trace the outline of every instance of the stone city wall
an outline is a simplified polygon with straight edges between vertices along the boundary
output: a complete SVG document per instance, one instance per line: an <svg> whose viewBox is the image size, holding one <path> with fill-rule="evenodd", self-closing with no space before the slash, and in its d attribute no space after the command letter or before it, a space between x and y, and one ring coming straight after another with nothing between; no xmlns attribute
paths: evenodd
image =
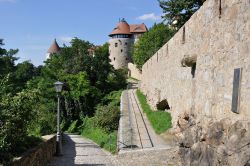
<svg viewBox="0 0 250 166"><path fill-rule="evenodd" d="M207 0L203 5L180 30L176 33L174 37L159 50L143 66L140 88L146 95L149 103L154 108L158 105L168 105L172 118L173 127L169 132L177 135L177 142L180 148L179 154L182 160L182 165L250 165L250 60L250 0ZM234 73L237 68L241 69L238 79L234 79ZM238 113L231 112L233 107Z"/></svg>
<svg viewBox="0 0 250 166"><path fill-rule="evenodd" d="M131 63L128 63L129 76L138 80L141 80L141 71L137 68L135 64Z"/></svg>
<svg viewBox="0 0 250 166"><path fill-rule="evenodd" d="M15 166L43 166L47 165L47 162L52 158L56 151L56 136L54 135L48 135L42 137L45 141L41 143L41 144L34 148L29 151L22 156L18 158L15 158L12 164L10 165Z"/></svg>
<svg viewBox="0 0 250 166"><path fill-rule="evenodd" d="M205 117L210 118L221 119L226 117L230 118L234 121L241 120L250 120L250 56L250 0L207 0L203 5L179 31L175 35L171 40L167 43L152 57L143 65L142 74L141 89L147 96L149 102L154 108L158 102L166 99L170 107L169 112L172 113L174 124L176 124L179 114L186 112L195 114L199 118ZM233 113L231 109L234 72L234 68L242 68L242 75L239 102L240 100L239 110L239 114ZM197 57L195 70L194 67L183 67L182 60L189 57Z"/></svg>

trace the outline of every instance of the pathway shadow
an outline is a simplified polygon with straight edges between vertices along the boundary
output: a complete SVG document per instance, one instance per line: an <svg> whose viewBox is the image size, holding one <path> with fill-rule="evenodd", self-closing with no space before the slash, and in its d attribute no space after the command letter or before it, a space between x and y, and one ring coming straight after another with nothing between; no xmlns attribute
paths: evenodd
<svg viewBox="0 0 250 166"><path fill-rule="evenodd" d="M75 144L71 138L68 135L64 134L62 136L62 156L54 156L52 160L48 162L48 166L57 166L61 165L66 166L71 166L75 165L74 163L76 155Z"/></svg>
<svg viewBox="0 0 250 166"><path fill-rule="evenodd" d="M54 156L52 160L49 163L48 161L48 166L104 166L107 164L92 164L88 163L84 164L75 164L75 158L80 156L84 157L88 157L90 155L86 154L82 154L84 155L78 154L76 154L76 148L84 148L88 149L95 148L100 148L100 147L94 144L86 142L82 143L77 142L76 144L72 139L77 138L81 138L81 136L76 134L70 134L70 137L67 133L62 135L62 156Z"/></svg>
<svg viewBox="0 0 250 166"><path fill-rule="evenodd" d="M104 164L74 164L77 166L107 166Z"/></svg>

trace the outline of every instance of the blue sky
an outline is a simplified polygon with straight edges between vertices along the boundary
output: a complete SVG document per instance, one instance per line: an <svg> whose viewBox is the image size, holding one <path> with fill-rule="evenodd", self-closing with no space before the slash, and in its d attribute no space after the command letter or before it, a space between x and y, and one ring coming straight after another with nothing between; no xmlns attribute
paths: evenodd
<svg viewBox="0 0 250 166"><path fill-rule="evenodd" d="M37 66L43 64L47 50L55 37L61 47L64 42L67 46L72 37L77 37L81 39L87 40L97 45L103 44L109 39L108 35L116 25L119 19L124 17L130 25L131 24L144 22L149 28L156 22L161 22L160 16L162 12L157 0L0 0L0 18L1 22L0 27L0 38L3 38L5 44L4 48L18 48L20 52L16 55L20 58L19 62L26 60L31 60L31 62Z"/></svg>

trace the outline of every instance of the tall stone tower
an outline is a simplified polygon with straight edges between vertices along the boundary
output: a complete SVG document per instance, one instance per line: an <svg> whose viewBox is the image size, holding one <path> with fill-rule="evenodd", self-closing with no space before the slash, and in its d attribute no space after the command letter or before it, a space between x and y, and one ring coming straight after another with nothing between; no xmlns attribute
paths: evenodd
<svg viewBox="0 0 250 166"><path fill-rule="evenodd" d="M138 40L139 36L147 31L147 27L143 24L138 24L130 25L124 20L126 19L121 19L118 24L117 27L108 35L112 38L109 41L109 57L111 61L111 63L114 67L116 69L127 67L129 62L131 62L131 49L134 43Z"/></svg>
<svg viewBox="0 0 250 166"><path fill-rule="evenodd" d="M46 56L46 60L47 59L51 58L51 55L55 53L59 53L60 52L60 48L58 44L57 43L56 39L54 39L54 41L51 45L47 52Z"/></svg>

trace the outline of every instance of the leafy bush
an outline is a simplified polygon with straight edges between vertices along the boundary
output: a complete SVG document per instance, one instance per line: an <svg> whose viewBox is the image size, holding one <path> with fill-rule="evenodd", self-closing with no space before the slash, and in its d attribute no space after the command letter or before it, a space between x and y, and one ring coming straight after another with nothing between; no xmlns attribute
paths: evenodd
<svg viewBox="0 0 250 166"><path fill-rule="evenodd" d="M119 109L120 101L120 97L122 92L121 90L119 91L114 91L103 97L102 102L103 105L99 104L96 108L96 112L94 116L92 117L83 117L81 118L82 124L78 129L80 130L81 135L82 135L90 139L91 139L103 148L110 151L113 153L116 153L117 133L119 123L120 113Z"/></svg>
<svg viewBox="0 0 250 166"><path fill-rule="evenodd" d="M0 162L4 162L10 160L10 158L18 154L26 149L24 144L28 135L28 124L31 122L35 115L34 111L32 111L35 105L37 97L37 93L34 91L22 91L13 97L9 95L2 97L0 101L0 148Z"/></svg>
<svg viewBox="0 0 250 166"><path fill-rule="evenodd" d="M81 135L82 135L92 140L98 144L101 147L113 153L117 152L116 151L117 133L117 131L113 131L109 133L99 127L95 124L96 122L94 117L90 118L89 117L85 117L83 120L83 125L79 128L81 128Z"/></svg>
<svg viewBox="0 0 250 166"><path fill-rule="evenodd" d="M146 114L150 122L154 129L157 134L160 134L164 132L170 128L171 128L171 117L170 113L162 111L163 110L152 111L152 110L148 104L146 98L146 97L143 93L138 90L137 89L136 93L139 100L141 106L143 110Z"/></svg>
<svg viewBox="0 0 250 166"><path fill-rule="evenodd" d="M119 107L115 106L111 106L107 105L109 106L99 106L97 109L95 116L96 121L97 125L105 130L105 131L110 132L111 132L118 129L120 114Z"/></svg>
<svg viewBox="0 0 250 166"><path fill-rule="evenodd" d="M118 90L120 91L113 91L108 94L107 95L103 97L102 102L103 105L118 106L120 105L120 98L122 91L123 90Z"/></svg>
<svg viewBox="0 0 250 166"><path fill-rule="evenodd" d="M78 120L76 120L72 122L67 131L70 133L74 133L77 132L77 128Z"/></svg>
<svg viewBox="0 0 250 166"><path fill-rule="evenodd" d="M120 115L119 107L120 103L120 98L122 91L123 90L118 90L120 91L113 91L103 97L102 102L102 104L98 105L96 108L96 112L94 118L95 116L96 123L99 127L103 128L105 131L110 132L115 131L113 130L118 130L119 121Z"/></svg>
<svg viewBox="0 0 250 166"><path fill-rule="evenodd" d="M116 90L120 90L125 88L127 84L126 81L127 77L128 69L117 69L119 70L114 70L113 72L108 75L107 81L109 85L109 92Z"/></svg>
<svg viewBox="0 0 250 166"><path fill-rule="evenodd" d="M39 136L51 134L56 132L56 114L48 109L48 108L45 107L49 105L40 105L38 109L37 110L37 116L29 123L28 132L29 134Z"/></svg>

